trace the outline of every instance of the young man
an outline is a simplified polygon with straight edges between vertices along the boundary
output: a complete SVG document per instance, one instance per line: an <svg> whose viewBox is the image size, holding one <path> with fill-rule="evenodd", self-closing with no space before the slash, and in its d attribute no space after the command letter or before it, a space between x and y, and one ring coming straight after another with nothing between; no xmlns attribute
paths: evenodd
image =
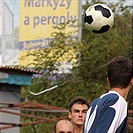
<svg viewBox="0 0 133 133"><path fill-rule="evenodd" d="M74 127L74 133L82 133L83 127L84 122L87 111L89 107L89 104L85 98L81 97L77 97L73 99L70 101L69 107L69 111L68 116L71 120L72 123Z"/></svg>
<svg viewBox="0 0 133 133"><path fill-rule="evenodd" d="M58 121L55 126L55 132L53 133L73 133L73 127L72 123L68 120L67 119L63 119L63 120Z"/></svg>
<svg viewBox="0 0 133 133"><path fill-rule="evenodd" d="M133 84L133 69L132 64L127 58L120 56L118 56L110 61L107 67L107 81L110 87L110 91L108 93L104 94L99 98L98 98L92 102L88 111L86 117L83 130L83 133L126 133L127 131L127 106L126 99L129 92Z"/></svg>

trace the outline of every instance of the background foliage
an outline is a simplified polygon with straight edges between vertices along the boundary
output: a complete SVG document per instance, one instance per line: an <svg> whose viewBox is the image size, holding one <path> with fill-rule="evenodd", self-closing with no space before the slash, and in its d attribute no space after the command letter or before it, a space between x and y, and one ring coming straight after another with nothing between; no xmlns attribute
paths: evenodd
<svg viewBox="0 0 133 133"><path fill-rule="evenodd" d="M27 56L35 56L35 60L34 64L36 70L42 71L42 76L39 78L34 77L31 87L22 88L22 93L23 97L28 99L28 101L37 102L42 104L46 104L59 107L67 108L69 103L71 99L77 96L82 96L87 98L90 103L97 97L98 97L103 93L108 92L109 88L106 82L106 67L108 62L114 57L121 55L125 56L132 59L132 18L131 7L123 5L124 1L124 0L114 3L108 3L115 15L115 21L113 26L111 30L106 33L100 34L94 34L89 32L85 27L83 21L82 30L82 40L74 39L70 37L75 33L66 33L64 32L68 25L70 27L70 21L66 24L61 24L58 28L59 32L56 32L52 34L55 39L50 42L50 47L44 49L40 51L39 49L32 53L28 53ZM49 133L53 132L54 123L44 123L42 124L34 125L34 128L31 126L21 128L21 132L32 133L30 132ZM67 58L69 63L74 62L74 66L71 71L72 72L67 74L63 73L61 74L53 73L59 69L56 66L60 65L60 57L64 58L64 54ZM35 92L39 92L56 85L58 85L59 87L53 90L38 96L33 96L26 90L29 89ZM85 10L91 5L97 3L102 3L106 4L105 2L101 2L97 0L93 0L87 3L87 0L83 6L83 10ZM45 118L53 117L64 115L68 114L48 114L39 112L34 115L40 115ZM132 90L128 98L129 108L131 108L131 104L133 99L132 94L133 96L133 92ZM71 56L65 55L69 50ZM74 56L71 50L74 50ZM50 54L53 49L55 50ZM74 60L77 59L77 62Z"/></svg>

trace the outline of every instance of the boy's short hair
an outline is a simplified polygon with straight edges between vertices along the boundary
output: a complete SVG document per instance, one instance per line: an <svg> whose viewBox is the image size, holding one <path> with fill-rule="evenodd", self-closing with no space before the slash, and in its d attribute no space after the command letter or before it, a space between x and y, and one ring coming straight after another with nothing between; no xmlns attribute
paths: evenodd
<svg viewBox="0 0 133 133"><path fill-rule="evenodd" d="M84 104L88 106L89 109L89 104L87 100L86 99L86 98L79 96L77 97L72 99L69 104L68 109L69 107L69 112L73 111L72 110L72 106L77 103L80 104Z"/></svg>
<svg viewBox="0 0 133 133"><path fill-rule="evenodd" d="M133 66L132 62L125 57L121 56L117 56L119 57L116 57L110 61L107 67L107 74L109 81L111 89L112 88L114 87L125 88L129 85L130 82L132 77L133 77L133 69L132 65Z"/></svg>

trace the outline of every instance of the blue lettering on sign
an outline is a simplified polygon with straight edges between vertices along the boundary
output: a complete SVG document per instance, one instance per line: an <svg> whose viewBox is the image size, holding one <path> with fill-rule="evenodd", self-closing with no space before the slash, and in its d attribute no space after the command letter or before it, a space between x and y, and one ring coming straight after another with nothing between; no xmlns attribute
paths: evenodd
<svg viewBox="0 0 133 133"><path fill-rule="evenodd" d="M50 7L48 6L52 7L52 5L51 0L47 0L47 7Z"/></svg>
<svg viewBox="0 0 133 133"><path fill-rule="evenodd" d="M33 19L33 28L37 28L37 26L41 24L44 25L53 25L53 28L57 28L60 23L65 23L71 20L72 22L73 20L72 26L74 26L74 21L78 20L77 19L77 16L76 15L74 16L69 13L71 12L66 12L68 13L64 16L34 16ZM29 20L26 16L25 19L24 24L26 25L30 24L28 22Z"/></svg>
<svg viewBox="0 0 133 133"><path fill-rule="evenodd" d="M70 12L68 12L62 16L49 16L51 15L47 16L38 16L34 15L32 19L33 21L31 22L30 18L27 16L24 17L24 25L26 26L31 25L31 23L33 24L33 28L37 28L38 25L51 25L54 27L52 28L57 28L60 23L65 23L69 21L73 21L72 25L74 25L74 21L77 20L77 16L75 15L71 15ZM53 10L55 10L59 7L64 7L62 8L67 7L64 9L68 10L70 8L72 0L25 0L24 7L27 8L32 7L36 8L41 7L53 7Z"/></svg>
<svg viewBox="0 0 133 133"><path fill-rule="evenodd" d="M55 10L59 7L66 7L66 11L67 10L70 8L71 2L73 0L36 0L38 1L34 0L25 0L24 6L25 8L28 7L45 7L43 6L49 7L53 7L53 10Z"/></svg>

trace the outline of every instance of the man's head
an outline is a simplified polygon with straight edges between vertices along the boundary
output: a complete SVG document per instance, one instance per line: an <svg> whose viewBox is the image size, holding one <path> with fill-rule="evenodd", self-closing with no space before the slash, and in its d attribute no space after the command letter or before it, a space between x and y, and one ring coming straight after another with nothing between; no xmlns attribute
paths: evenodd
<svg viewBox="0 0 133 133"><path fill-rule="evenodd" d="M127 58L121 56L117 56L119 57L116 57L110 61L107 67L107 74L109 83L111 88L127 88L129 85L133 76L133 71L132 62L127 59Z"/></svg>
<svg viewBox="0 0 133 133"><path fill-rule="evenodd" d="M85 98L81 97L77 97L75 98L70 101L69 108L69 114L68 115L74 125L81 126L83 126L87 111L89 107L89 104Z"/></svg>
<svg viewBox="0 0 133 133"><path fill-rule="evenodd" d="M73 133L73 126L71 122L68 120L65 119L58 121L55 126L55 133Z"/></svg>

